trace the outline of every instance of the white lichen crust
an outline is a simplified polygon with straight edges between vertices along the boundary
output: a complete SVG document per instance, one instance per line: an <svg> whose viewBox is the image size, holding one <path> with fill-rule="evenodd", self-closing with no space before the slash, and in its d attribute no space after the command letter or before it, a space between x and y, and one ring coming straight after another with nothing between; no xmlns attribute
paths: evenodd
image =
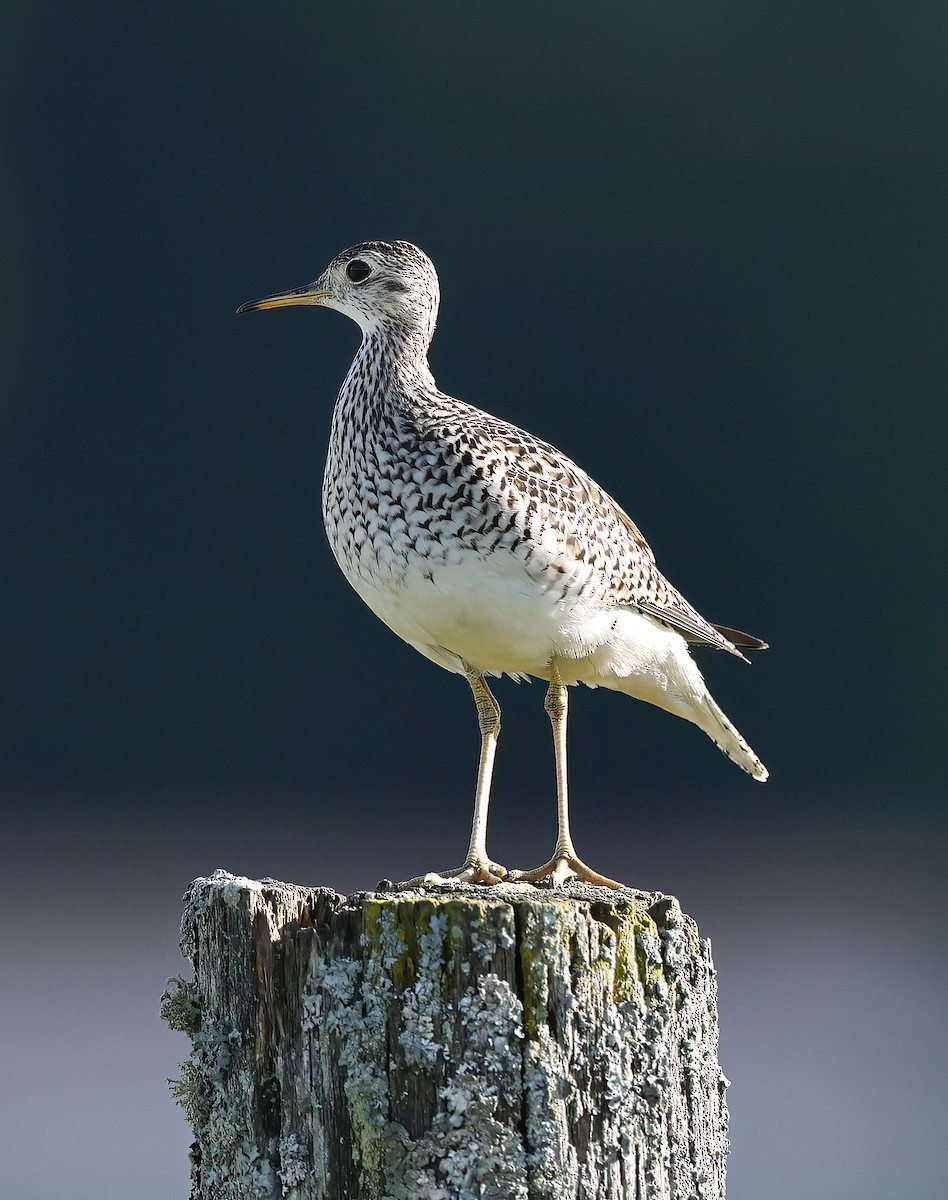
<svg viewBox="0 0 948 1200"><path fill-rule="evenodd" d="M674 899L653 893L604 891L580 884L553 892L522 884L353 895L240 879L220 871L190 885L181 946L194 963L195 982L185 996L164 1001L165 1012L194 1011L193 990L200 997L199 1024L189 1023L193 1049L177 1091L195 1128L192 1200L657 1200L722 1200L727 1143L726 1082L717 1063L716 988L709 947Z"/></svg>

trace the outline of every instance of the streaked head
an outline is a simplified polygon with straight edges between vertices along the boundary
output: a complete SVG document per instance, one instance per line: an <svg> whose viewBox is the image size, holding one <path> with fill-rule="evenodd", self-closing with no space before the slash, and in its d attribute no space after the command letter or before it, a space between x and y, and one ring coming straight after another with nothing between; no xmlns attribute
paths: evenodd
<svg viewBox="0 0 948 1200"><path fill-rule="evenodd" d="M372 241L358 244L338 255L312 284L244 304L237 313L294 305L316 305L336 309L353 319L366 333L379 328L392 327L408 332L419 332L430 339L434 330L440 295L438 280L433 264L420 249L406 241Z"/></svg>

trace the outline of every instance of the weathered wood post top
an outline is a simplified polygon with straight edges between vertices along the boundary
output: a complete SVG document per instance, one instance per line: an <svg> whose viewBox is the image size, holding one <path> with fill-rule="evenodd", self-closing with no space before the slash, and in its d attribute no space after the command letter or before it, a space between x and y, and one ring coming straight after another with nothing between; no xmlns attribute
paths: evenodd
<svg viewBox="0 0 948 1200"><path fill-rule="evenodd" d="M724 1079L717 1061L716 986L708 943L672 897L630 889L618 892L575 883L555 890L522 883L491 886L447 885L405 892L364 892L345 897L330 889L247 879L220 871L192 883L186 895L181 948L194 965L194 983L175 980L163 999L163 1016L193 1039L176 1091L194 1127L192 1200L720 1200L724 1197L727 1120Z"/></svg>

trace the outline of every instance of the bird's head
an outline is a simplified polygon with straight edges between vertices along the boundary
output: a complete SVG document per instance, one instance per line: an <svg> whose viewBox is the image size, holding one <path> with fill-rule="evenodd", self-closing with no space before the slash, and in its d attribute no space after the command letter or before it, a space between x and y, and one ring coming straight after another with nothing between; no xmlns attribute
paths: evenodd
<svg viewBox="0 0 948 1200"><path fill-rule="evenodd" d="M246 303L238 309L238 313L294 305L316 305L336 309L353 319L366 333L385 328L430 338L436 322L440 293L437 275L430 259L419 249L407 241L372 241L358 244L338 255L312 284Z"/></svg>

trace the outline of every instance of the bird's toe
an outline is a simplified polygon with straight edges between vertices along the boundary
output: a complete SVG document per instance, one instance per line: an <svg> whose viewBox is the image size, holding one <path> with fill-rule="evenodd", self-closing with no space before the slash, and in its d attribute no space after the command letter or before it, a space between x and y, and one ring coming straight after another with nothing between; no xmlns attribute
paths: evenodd
<svg viewBox="0 0 948 1200"><path fill-rule="evenodd" d="M508 882L530 882L535 883L549 879L549 886L558 887L571 879L578 879L599 887L621 890L627 886L590 869L577 855L568 853L556 855L544 865L531 871L510 871L506 877Z"/></svg>
<svg viewBox="0 0 948 1200"><path fill-rule="evenodd" d="M440 872L430 872L395 885L397 890L402 890L427 886L435 886L452 883L468 883L488 885L495 885L503 881L508 875L507 868L491 860L468 860L460 867Z"/></svg>

